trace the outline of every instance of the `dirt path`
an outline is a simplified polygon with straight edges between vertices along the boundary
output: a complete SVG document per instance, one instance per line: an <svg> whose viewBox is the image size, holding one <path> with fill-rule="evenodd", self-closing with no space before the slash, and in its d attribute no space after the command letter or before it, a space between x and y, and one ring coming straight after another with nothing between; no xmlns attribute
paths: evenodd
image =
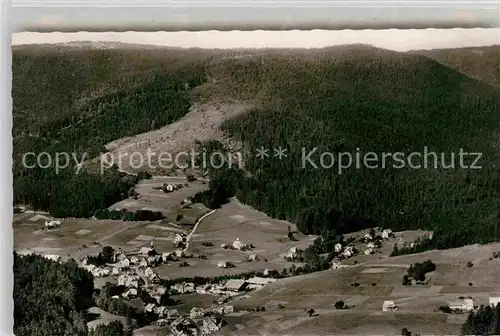
<svg viewBox="0 0 500 336"><path fill-rule="evenodd" d="M189 247L190 241L192 236L195 232L197 228L203 219L212 214L217 210L214 210L216 209L212 210L208 213L200 217L191 231L188 235L186 239L186 244L183 250L183 252L187 251Z"/></svg>

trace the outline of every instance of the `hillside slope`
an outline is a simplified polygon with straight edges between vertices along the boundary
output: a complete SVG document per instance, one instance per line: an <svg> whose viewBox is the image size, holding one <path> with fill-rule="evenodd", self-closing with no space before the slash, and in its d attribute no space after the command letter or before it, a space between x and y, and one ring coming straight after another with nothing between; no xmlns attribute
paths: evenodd
<svg viewBox="0 0 500 336"><path fill-rule="evenodd" d="M73 148L98 152L107 142L167 125L186 114L192 101L252 100L256 108L224 123L222 129L245 146L245 174L226 174L221 170L212 184L218 197L235 192L239 199L274 217L294 221L305 233L317 233L323 229L347 232L374 225L387 226L395 229L426 228L446 232L440 244L444 246L493 240L499 237L499 178L497 163L499 90L420 55L393 52L364 45L351 45L313 50L179 50L164 48L129 48L97 49L62 47L54 50L46 46L14 50L14 117L15 151L17 155L30 148L55 150ZM442 152L448 166L455 154L455 168L417 169L394 167L394 159L389 157L385 168L350 167L339 172L337 162L327 169L317 169L309 164L302 168L303 150L306 154L318 147L310 159L318 165L320 152L362 154L372 152L377 154L402 152L404 158L413 152L435 151L439 160ZM41 208L54 202L54 196L47 197L46 188L62 195L77 182L74 177L62 183L60 189L52 184L53 176L33 188L43 175L29 173L27 178L22 171L15 171L17 201L37 202ZM148 101L162 100L168 90L178 99L164 101L166 113L160 124L151 125L154 113L140 96L146 94ZM480 152L482 169L460 169L458 154L461 148L466 152ZM271 150L280 146L287 149L288 158L259 160L255 155L260 145ZM102 195L75 213L80 215L102 205ZM27 137L25 129L40 132L43 139ZM68 125L81 130L51 132ZM64 202L55 208L65 215ZM464 164L471 165L476 158L467 157ZM135 102L129 110L119 107L128 106L131 98ZM117 191L107 191L114 196L124 191ZM171 114L174 105L181 109ZM72 81L73 73L80 81Z"/></svg>
<svg viewBox="0 0 500 336"><path fill-rule="evenodd" d="M421 50L410 52L413 53L423 55L435 60L440 63L458 71L468 76L485 82L496 87L500 87L500 45L494 46L447 49Z"/></svg>

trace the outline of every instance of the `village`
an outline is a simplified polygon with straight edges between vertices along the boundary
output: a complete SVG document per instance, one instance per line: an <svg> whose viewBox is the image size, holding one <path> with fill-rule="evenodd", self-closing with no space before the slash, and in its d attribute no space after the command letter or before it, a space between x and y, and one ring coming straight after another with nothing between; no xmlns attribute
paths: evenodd
<svg viewBox="0 0 500 336"><path fill-rule="evenodd" d="M258 297L285 284L286 280L302 276L291 273L291 268L303 268L305 264L305 251L314 244L319 236L304 236L294 233L295 239L290 239L290 223L271 220L234 201L218 210L209 211L192 203L189 195L204 186L193 181L189 186L173 183L157 183L162 180L138 187L139 192L130 199L115 205L113 209L151 207L151 201L163 204L167 200L176 207L168 209L184 222L193 221L192 225L183 226L163 220L152 222L126 222L92 219L88 221L51 218L46 214L33 214L33 220L25 219L17 229L29 228L43 220L43 228L32 232L34 239L17 247L20 253L38 253L48 259L60 262L73 258L94 276L95 288L99 291L107 286L113 289L110 299L121 301L142 313L153 317L149 326L169 335L208 335L233 327L252 329L234 321L264 311L268 314L280 314L287 309L285 301L277 305L267 304ZM316 307L314 302L303 302L304 309L311 313L307 318L317 318L339 309L349 315L367 309L385 314L407 314L409 305L404 299L404 293L415 293L418 304L428 296L417 296L430 290L428 283L409 279L408 285L400 286L406 263L375 266L394 258L388 258L394 245L412 248L417 237L432 238L432 232L395 232L386 228L377 227L346 235L334 245L330 254L329 265L333 277L341 279L345 272L355 272L357 280L350 283L350 290L342 289L343 294L328 304L337 308L330 311ZM500 296L469 293L464 290L464 295L438 295L426 299L425 309L441 314L467 317L468 313L477 309L487 299L491 306L500 301ZM359 290L368 293L381 290L385 285L374 283L390 281L393 291L383 291L375 295L381 299L373 303L348 299ZM116 320L126 323L119 315L108 314L108 318L89 322L89 329ZM66 248L61 248L65 236L78 237ZM144 328L136 329L135 336L147 335ZM23 210L17 216L28 218L28 212ZM43 249L38 247L40 236L44 243ZM186 300L190 302L189 307L178 304ZM203 281L195 280L199 276L206 277ZM212 297L211 304L205 297ZM29 237L28 231L22 238Z"/></svg>

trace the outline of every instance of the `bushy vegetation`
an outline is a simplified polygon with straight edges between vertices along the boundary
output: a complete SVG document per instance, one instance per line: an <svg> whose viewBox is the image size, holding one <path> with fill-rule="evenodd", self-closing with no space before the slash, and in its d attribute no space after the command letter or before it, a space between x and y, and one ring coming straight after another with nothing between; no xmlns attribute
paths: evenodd
<svg viewBox="0 0 500 336"><path fill-rule="evenodd" d="M25 336L38 335L42 336L63 335L71 336L80 335L87 335L87 330L85 318L85 310L92 304L93 276L87 271L78 267L74 260L61 264L36 255L20 256L14 252L14 290L13 294L14 300L14 331L16 335Z"/></svg>
<svg viewBox="0 0 500 336"><path fill-rule="evenodd" d="M422 282L426 280L425 279L426 273L432 272L436 270L436 266L431 260L427 260L421 263L417 263L410 265L405 276L403 276L402 285L411 285L411 278L418 282Z"/></svg>
<svg viewBox="0 0 500 336"><path fill-rule="evenodd" d="M106 325L101 325L97 326L94 330L90 330L89 332L89 336L132 336L133 334L132 330L128 329L129 330L124 330L123 325L118 321L114 321Z"/></svg>
<svg viewBox="0 0 500 336"><path fill-rule="evenodd" d="M471 312L466 321L463 325L461 329L461 335L480 335L484 336L491 335L498 335L500 332L500 305L493 308L489 306L480 306L478 310L474 312Z"/></svg>
<svg viewBox="0 0 500 336"><path fill-rule="evenodd" d="M160 220L165 218L162 213L158 211L144 210L138 210L135 212L128 211L125 209L119 210L121 211L115 210L101 209L94 212L94 217L101 219L123 220L126 221L155 221Z"/></svg>

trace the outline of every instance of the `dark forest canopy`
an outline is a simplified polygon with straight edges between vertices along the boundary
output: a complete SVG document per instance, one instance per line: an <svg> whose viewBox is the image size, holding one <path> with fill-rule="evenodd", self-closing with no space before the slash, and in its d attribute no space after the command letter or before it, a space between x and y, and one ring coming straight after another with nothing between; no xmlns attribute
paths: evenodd
<svg viewBox="0 0 500 336"><path fill-rule="evenodd" d="M30 336L34 335L47 336L59 335L76 336L87 336L87 329L84 311L92 304L93 280L91 273L79 267L74 260L61 264L37 255L20 256L14 252L14 289L13 293L14 301L14 331L17 336Z"/></svg>

